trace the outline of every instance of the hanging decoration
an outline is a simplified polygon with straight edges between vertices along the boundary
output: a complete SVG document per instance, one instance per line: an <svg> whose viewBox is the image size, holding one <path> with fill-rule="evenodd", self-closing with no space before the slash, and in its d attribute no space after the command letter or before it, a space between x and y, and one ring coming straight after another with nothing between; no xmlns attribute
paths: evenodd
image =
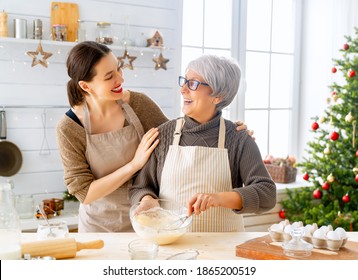
<svg viewBox="0 0 358 280"><path fill-rule="evenodd" d="M132 62L138 57L132 56L130 56L126 48L123 55L123 56L116 57L120 63L120 68L124 69L127 68L131 70L135 69L134 68Z"/></svg>
<svg viewBox="0 0 358 280"><path fill-rule="evenodd" d="M41 43L41 41L40 40L36 51L27 51L26 54L31 57L33 58L33 60L31 66L32 67L37 66L35 65L40 64L43 66L47 68L48 66L48 64L47 59L52 56L52 53L48 52L44 52ZM42 56L42 58L39 58L39 56Z"/></svg>
<svg viewBox="0 0 358 280"><path fill-rule="evenodd" d="M147 39L147 47L161 47L159 48L163 47L163 38L159 31L157 30L151 38Z"/></svg>
<svg viewBox="0 0 358 280"><path fill-rule="evenodd" d="M164 58L163 54L162 56L162 52L160 52L160 54L157 58L153 58L153 62L155 62L155 70L162 69L167 70L166 62L167 64L170 60L166 58Z"/></svg>

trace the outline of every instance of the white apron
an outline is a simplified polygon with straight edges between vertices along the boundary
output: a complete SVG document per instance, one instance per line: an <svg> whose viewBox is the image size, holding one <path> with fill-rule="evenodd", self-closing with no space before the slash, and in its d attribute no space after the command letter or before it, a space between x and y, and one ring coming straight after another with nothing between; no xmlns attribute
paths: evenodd
<svg viewBox="0 0 358 280"><path fill-rule="evenodd" d="M96 180L111 173L123 166L133 159L136 150L144 133L143 128L138 118L131 107L126 103L120 100L119 103L124 111L126 119L130 124L117 131L91 135L91 131L89 114L86 102L84 104L84 127L86 131L86 140L87 144L86 157L92 171ZM87 205L80 204L79 213L79 223L78 228L79 232L118 232L133 231L129 217L130 200L129 202L128 188L133 182L129 181L110 194Z"/></svg>
<svg viewBox="0 0 358 280"><path fill-rule="evenodd" d="M185 120L181 118L177 120L173 143L169 148L163 167L159 197L174 200L187 207L189 199L196 193L211 193L232 191L232 185L230 168L227 150L224 148L225 138L225 123L223 118L220 118L220 124L218 144L218 148L205 147L199 146L179 146L182 128ZM231 209L220 207L213 207L204 212L199 215L193 215L193 221L191 231L198 232L217 232L244 231L244 225L242 215L234 213Z"/></svg>

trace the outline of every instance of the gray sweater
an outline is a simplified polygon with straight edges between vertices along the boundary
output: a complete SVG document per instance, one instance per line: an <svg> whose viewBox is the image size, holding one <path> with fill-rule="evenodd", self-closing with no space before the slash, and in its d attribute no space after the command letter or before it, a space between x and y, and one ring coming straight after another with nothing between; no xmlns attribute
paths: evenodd
<svg viewBox="0 0 358 280"><path fill-rule="evenodd" d="M236 131L236 124L228 120L225 120L226 131L225 142L225 147L228 151L233 191L240 193L243 203L243 208L236 213L259 213L267 211L274 207L276 203L276 185L272 180L263 163L261 155L257 145L253 139L249 137L246 131ZM176 124L176 120L171 120L159 126L159 136L160 142L147 163L139 173L136 178L129 192L132 204L141 200L143 196L148 195L158 198L161 180L161 175L168 150L173 141L173 136ZM219 128L219 124L221 113L218 113L212 120L204 124L200 124L185 115L185 121L179 146L194 146L217 147L218 143Z"/></svg>

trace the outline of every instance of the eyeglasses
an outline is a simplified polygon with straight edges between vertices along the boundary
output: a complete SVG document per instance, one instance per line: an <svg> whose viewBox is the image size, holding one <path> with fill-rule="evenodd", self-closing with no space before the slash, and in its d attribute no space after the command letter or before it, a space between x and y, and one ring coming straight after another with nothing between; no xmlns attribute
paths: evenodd
<svg viewBox="0 0 358 280"><path fill-rule="evenodd" d="M206 83L200 82L196 80L190 79L192 80L187 80L185 77L179 76L179 80L178 80L180 88L181 87L183 87L186 83L189 89L194 91L197 90L198 86L201 84L206 86L210 86Z"/></svg>

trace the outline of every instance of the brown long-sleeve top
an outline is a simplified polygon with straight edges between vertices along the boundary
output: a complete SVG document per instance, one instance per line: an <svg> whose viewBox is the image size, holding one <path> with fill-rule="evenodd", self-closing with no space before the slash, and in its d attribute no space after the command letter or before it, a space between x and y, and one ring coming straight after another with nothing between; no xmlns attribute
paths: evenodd
<svg viewBox="0 0 358 280"><path fill-rule="evenodd" d="M90 185L95 179L90 166L87 161L85 156L86 148L86 133L84 128L72 111L72 119L67 112L57 125L56 132L57 142L64 170L64 182L69 192L74 195L81 202L83 202L87 194ZM150 128L159 126L168 120L156 103L147 96L141 93L130 91L130 95L129 104L137 115L143 126L145 132L147 132Z"/></svg>
<svg viewBox="0 0 358 280"><path fill-rule="evenodd" d="M228 151L229 162L230 166L233 191L238 192L242 198L243 206L241 210L235 210L236 213L260 213L269 210L275 206L276 202L276 186L264 166L260 152L256 143L245 131L235 131L236 124L225 119L226 132L225 141L225 147ZM161 176L165 160L169 147L173 141L173 136L176 124L176 120L172 120L164 124L159 127L159 136L160 142L152 154L149 160L136 177L132 186L129 192L131 200L133 204L139 201L146 195L150 195L157 198L159 194L161 180ZM218 143L219 125L221 113L218 113L212 120L204 124L199 124L192 119L186 116L181 138L179 144L181 146L194 146L217 147Z"/></svg>

